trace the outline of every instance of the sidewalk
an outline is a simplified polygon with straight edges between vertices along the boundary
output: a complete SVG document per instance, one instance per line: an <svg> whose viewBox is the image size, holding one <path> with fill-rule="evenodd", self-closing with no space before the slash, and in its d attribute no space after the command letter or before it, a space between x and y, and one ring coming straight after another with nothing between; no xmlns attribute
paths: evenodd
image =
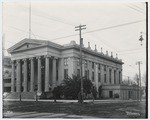
<svg viewBox="0 0 150 120"><path fill-rule="evenodd" d="M93 100L95 101L91 100L84 100L84 102L88 102L89 104L89 102L100 103L113 103L124 102L122 103L127 102L139 102L136 100L112 100L108 99L110 100ZM76 103L79 101L77 100L56 100L57 102L70 103ZM44 99L46 100L40 99L38 101L47 102L54 102L54 100L48 100ZM19 101L19 99L4 99L4 101ZM36 101L35 99L22 99L22 101ZM140 101L143 102L145 102L145 100Z"/></svg>

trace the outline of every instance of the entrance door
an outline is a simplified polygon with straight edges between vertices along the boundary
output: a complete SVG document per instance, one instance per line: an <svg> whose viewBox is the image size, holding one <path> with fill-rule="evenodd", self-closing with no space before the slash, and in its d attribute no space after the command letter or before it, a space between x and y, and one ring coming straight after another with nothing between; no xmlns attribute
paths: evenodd
<svg viewBox="0 0 150 120"><path fill-rule="evenodd" d="M128 96L130 100L131 98L131 93L132 92L128 91Z"/></svg>
<svg viewBox="0 0 150 120"><path fill-rule="evenodd" d="M109 91L109 97L112 98L113 98L113 91Z"/></svg>

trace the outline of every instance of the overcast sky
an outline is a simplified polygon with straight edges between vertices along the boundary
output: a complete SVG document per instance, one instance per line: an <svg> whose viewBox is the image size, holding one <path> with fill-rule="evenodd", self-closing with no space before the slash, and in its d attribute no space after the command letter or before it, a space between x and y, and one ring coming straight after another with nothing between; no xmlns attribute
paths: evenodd
<svg viewBox="0 0 150 120"><path fill-rule="evenodd" d="M105 54L107 49L109 52L109 56L112 51L114 56L118 53L118 58L124 62L123 69L123 78L127 78L128 75L132 79L137 72L138 74L138 67L136 64L137 61L142 61L141 70L142 76L146 70L146 35L145 37L146 29L146 5L144 2L128 3L113 3L91 2L76 2L72 3L66 2L31 2L31 26L32 34L31 38L37 39L48 40L62 45L68 43L72 40L76 41L76 43L79 43L79 35L71 36L72 35L78 34L78 31L75 31L75 26L78 26L80 24L86 25L86 30L82 30L82 36L84 40L84 46L87 47L89 41L93 50L96 43L98 51L101 51L102 46L103 50ZM7 49L18 42L25 38L29 38L29 2L4 2L3 9L3 32L5 35L5 49ZM139 40L140 36L140 32L143 32L143 37L144 39L142 47ZM8 54L5 50L5 55L9 55ZM71 37L65 37L70 35ZM59 37L61 39L55 39Z"/></svg>

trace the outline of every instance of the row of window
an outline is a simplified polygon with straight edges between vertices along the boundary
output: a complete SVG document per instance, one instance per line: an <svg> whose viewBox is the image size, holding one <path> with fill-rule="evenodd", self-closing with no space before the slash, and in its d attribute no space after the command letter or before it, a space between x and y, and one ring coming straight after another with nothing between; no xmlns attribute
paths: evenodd
<svg viewBox="0 0 150 120"><path fill-rule="evenodd" d="M68 58L65 58L64 61L64 66L68 66ZM86 60L84 62L85 68L89 67L88 66L88 64ZM80 63L80 59L77 59L77 64L79 67ZM98 64L98 70L102 69L101 68L101 64ZM92 69L94 69L94 62L92 62ZM104 65L104 71L106 71L106 65Z"/></svg>
<svg viewBox="0 0 150 120"><path fill-rule="evenodd" d="M68 69L64 69L64 77L65 79L68 78ZM111 68L109 71L109 81L110 85L112 82L111 78L112 80L111 73L112 75L111 70ZM85 78L86 76L89 80L89 70L85 70ZM116 84L116 71L114 71L114 84ZM98 81L101 82L101 73L98 73ZM94 79L95 76L93 71L92 74L92 82L94 82L95 77ZM107 83L106 77L106 73L104 73L104 83ZM121 73L119 70L119 83L120 85L121 77ZM80 76L80 69L77 69L77 75Z"/></svg>

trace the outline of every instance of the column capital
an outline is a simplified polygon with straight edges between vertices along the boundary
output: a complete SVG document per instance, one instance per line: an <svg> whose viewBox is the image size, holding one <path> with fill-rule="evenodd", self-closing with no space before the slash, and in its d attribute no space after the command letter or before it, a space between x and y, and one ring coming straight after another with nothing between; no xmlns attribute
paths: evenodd
<svg viewBox="0 0 150 120"><path fill-rule="evenodd" d="M58 58L59 57L55 57L54 55L53 59L57 60Z"/></svg>
<svg viewBox="0 0 150 120"><path fill-rule="evenodd" d="M27 61L27 58L25 58L21 60L25 61L23 62Z"/></svg>
<svg viewBox="0 0 150 120"><path fill-rule="evenodd" d="M20 59L18 59L16 60L17 64L20 62Z"/></svg>
<svg viewBox="0 0 150 120"><path fill-rule="evenodd" d="M37 56L39 57L36 57L36 59L41 59L41 56Z"/></svg>
<svg viewBox="0 0 150 120"><path fill-rule="evenodd" d="M11 60L10 63L13 64L15 63L15 60Z"/></svg>
<svg viewBox="0 0 150 120"><path fill-rule="evenodd" d="M34 58L32 57L30 58L28 59L30 60L34 60Z"/></svg>

